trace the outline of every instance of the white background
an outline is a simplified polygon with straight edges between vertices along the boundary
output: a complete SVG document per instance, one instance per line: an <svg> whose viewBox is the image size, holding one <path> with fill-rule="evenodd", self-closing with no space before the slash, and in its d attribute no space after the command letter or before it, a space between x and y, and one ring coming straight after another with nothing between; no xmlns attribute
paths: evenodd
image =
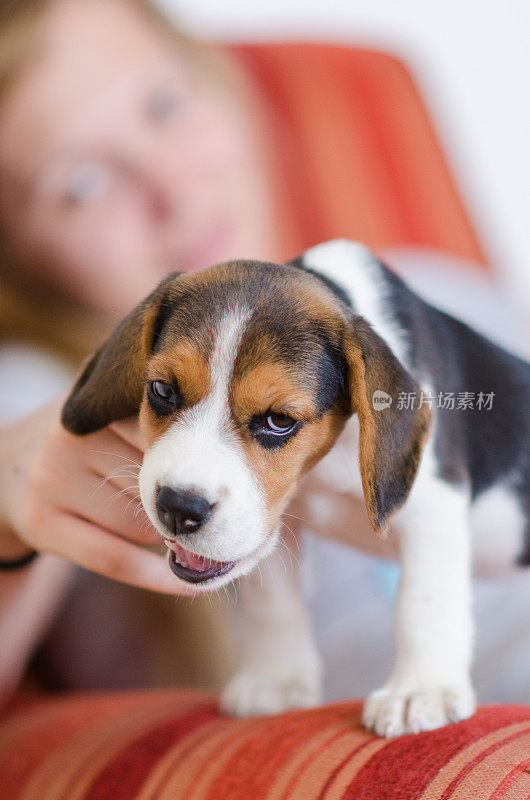
<svg viewBox="0 0 530 800"><path fill-rule="evenodd" d="M241 0L157 0L181 23L191 31L210 38L251 41L279 39L340 42L381 47L401 57L411 69L427 103L473 219L495 263L516 289L520 300L524 296L530 313L530 96L530 3L526 0L353 0L269 0L259 3Z"/></svg>

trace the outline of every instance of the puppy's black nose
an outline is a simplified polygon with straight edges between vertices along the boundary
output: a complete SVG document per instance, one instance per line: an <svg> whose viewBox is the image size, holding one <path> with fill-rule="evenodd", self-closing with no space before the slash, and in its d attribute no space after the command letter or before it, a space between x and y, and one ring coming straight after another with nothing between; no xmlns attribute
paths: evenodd
<svg viewBox="0 0 530 800"><path fill-rule="evenodd" d="M207 501L204 497L191 491L183 490L174 490L166 486L160 489L157 496L156 505L159 518L163 525L172 533L177 535L193 533L200 529L210 516L214 506Z"/></svg>

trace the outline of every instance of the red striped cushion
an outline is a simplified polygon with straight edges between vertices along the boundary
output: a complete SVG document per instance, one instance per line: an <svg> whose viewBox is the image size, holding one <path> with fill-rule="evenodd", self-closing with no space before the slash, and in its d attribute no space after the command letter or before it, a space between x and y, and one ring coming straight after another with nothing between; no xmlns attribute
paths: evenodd
<svg viewBox="0 0 530 800"><path fill-rule="evenodd" d="M220 717L210 694L168 691L121 694L78 695L43 701L12 713L0 725L0 800L373 800L519 800L530 797L530 707L484 707L470 720L433 732L391 740L381 740L363 731L359 723L360 703L348 703L268 718L234 720Z"/></svg>

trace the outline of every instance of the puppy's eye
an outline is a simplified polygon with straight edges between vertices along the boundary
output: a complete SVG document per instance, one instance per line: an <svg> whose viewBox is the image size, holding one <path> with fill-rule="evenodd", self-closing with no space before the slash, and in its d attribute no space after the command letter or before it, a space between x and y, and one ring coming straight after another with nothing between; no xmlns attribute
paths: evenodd
<svg viewBox="0 0 530 800"><path fill-rule="evenodd" d="M264 447L268 449L280 446L284 444L294 435L299 431L303 423L294 419L286 414L278 412L270 412L263 415L254 417L249 424L250 431L256 440Z"/></svg>
<svg viewBox="0 0 530 800"><path fill-rule="evenodd" d="M169 402L174 402L176 399L175 393L173 387L169 384L162 381L153 381L151 384L151 389L154 395L159 399Z"/></svg>
<svg viewBox="0 0 530 800"><path fill-rule="evenodd" d="M284 435L291 432L296 425L296 421L287 415L279 413L271 413L266 418L266 426L269 428L270 432L276 435Z"/></svg>
<svg viewBox="0 0 530 800"><path fill-rule="evenodd" d="M156 413L164 415L172 413L177 405L180 401L180 396L176 387L172 384L159 380L149 381L147 395L151 406Z"/></svg>

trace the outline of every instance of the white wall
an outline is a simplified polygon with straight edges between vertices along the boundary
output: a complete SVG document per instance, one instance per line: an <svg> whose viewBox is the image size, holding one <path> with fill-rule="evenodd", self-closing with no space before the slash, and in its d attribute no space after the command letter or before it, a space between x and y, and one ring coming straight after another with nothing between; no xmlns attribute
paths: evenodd
<svg viewBox="0 0 530 800"><path fill-rule="evenodd" d="M258 40L285 38L335 41L381 46L401 56L412 69L427 101L473 217L495 260L530 306L530 9L528 0L379 0L271 0L260 3L237 0L157 0L194 32L211 38Z"/></svg>

